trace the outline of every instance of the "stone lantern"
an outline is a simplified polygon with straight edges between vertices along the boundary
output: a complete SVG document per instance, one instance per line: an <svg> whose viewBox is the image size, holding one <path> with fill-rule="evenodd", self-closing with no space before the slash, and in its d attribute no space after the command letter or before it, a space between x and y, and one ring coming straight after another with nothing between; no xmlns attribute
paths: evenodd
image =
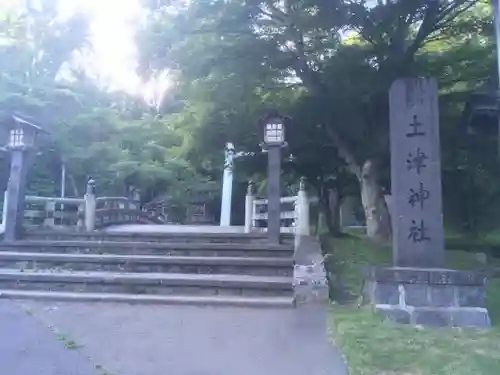
<svg viewBox="0 0 500 375"><path fill-rule="evenodd" d="M4 203L5 216L4 231L4 239L7 241L13 241L19 239L22 234L22 226L24 215L25 192L29 158L36 146L38 137L43 134L47 134L47 132L39 126L16 114L11 114L0 120L0 127L2 131L4 145L3 149L11 153L11 159L10 172L7 189L6 199Z"/></svg>
<svg viewBox="0 0 500 375"><path fill-rule="evenodd" d="M261 119L260 123L263 133L263 142L261 146L268 154L268 177L267 181L268 189L268 221L268 238L271 243L279 243L280 239L280 220L281 190L280 186L281 168L281 149L287 145L285 138L285 123L288 119L273 112Z"/></svg>

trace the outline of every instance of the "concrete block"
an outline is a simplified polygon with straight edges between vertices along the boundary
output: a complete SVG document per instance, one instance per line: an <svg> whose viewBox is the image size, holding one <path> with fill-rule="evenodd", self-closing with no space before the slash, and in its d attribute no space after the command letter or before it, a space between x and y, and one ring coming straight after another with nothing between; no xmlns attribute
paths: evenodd
<svg viewBox="0 0 500 375"><path fill-rule="evenodd" d="M464 286L460 286L462 287L457 287L457 293L458 305L462 307L475 307L486 308L486 291L484 287Z"/></svg>
<svg viewBox="0 0 500 375"><path fill-rule="evenodd" d="M422 284L404 284L405 298L406 304L411 306L420 307L430 306L430 301L428 297L428 285Z"/></svg>
<svg viewBox="0 0 500 375"><path fill-rule="evenodd" d="M433 285L428 288L428 291L430 299L430 305L436 307L452 307L456 305L456 300L455 295L456 287L448 285L440 286L442 285Z"/></svg>
<svg viewBox="0 0 500 375"><path fill-rule="evenodd" d="M398 305L399 301L399 292L397 284L385 283L375 283L373 287L373 301L378 304Z"/></svg>
<svg viewBox="0 0 500 375"><path fill-rule="evenodd" d="M375 311L385 317L391 321L402 324L410 324L411 315L409 311L398 307L390 306L385 306L375 305Z"/></svg>
<svg viewBox="0 0 500 375"><path fill-rule="evenodd" d="M414 324L423 326L428 327L442 327L449 326L451 322L451 313L448 309L438 308L416 308L413 312L412 316Z"/></svg>
<svg viewBox="0 0 500 375"><path fill-rule="evenodd" d="M451 322L453 326L462 327L471 327L487 329L491 327L490 319L487 310L483 308L459 308L454 311L451 315Z"/></svg>

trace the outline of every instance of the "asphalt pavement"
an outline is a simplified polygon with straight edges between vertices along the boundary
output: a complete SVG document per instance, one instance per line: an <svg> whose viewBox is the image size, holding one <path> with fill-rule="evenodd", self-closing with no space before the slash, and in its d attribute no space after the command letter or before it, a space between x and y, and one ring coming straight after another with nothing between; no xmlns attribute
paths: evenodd
<svg viewBox="0 0 500 375"><path fill-rule="evenodd" d="M78 350L67 348L64 341L49 328L25 311L15 302L8 300L0 300L0 374L11 375L101 375L93 367L89 360L82 355Z"/></svg>
<svg viewBox="0 0 500 375"><path fill-rule="evenodd" d="M26 301L22 303L48 325L55 326L68 334L83 346L81 350L113 375L311 375L347 375L347 368L339 350L332 344L328 331L329 312L322 306L305 306L292 309L179 306L132 305L109 303L72 303L40 301ZM22 375L33 375L27 372Z"/></svg>

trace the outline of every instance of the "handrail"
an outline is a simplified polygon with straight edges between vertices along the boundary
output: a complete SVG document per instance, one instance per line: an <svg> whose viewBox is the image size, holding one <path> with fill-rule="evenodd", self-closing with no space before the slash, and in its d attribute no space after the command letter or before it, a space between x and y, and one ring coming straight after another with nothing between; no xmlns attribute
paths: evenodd
<svg viewBox="0 0 500 375"><path fill-rule="evenodd" d="M84 198L71 198L53 197L31 196L26 196L25 201L29 203L32 202L48 202L52 203L71 204L80 204L84 203Z"/></svg>
<svg viewBox="0 0 500 375"><path fill-rule="evenodd" d="M138 201L127 197L119 196L96 197L91 193L82 198L66 198L58 197L26 196L25 200L28 205L25 210L25 219L29 221L24 224L47 227L50 228L75 227L79 230L92 228L84 224L87 218L93 218L93 228L101 227L117 222L129 223L134 222L146 222L157 223L158 219L154 217L149 217L141 212ZM95 204L88 204L93 200ZM58 208L59 204L61 207L60 211ZM76 205L77 210L73 210Z"/></svg>
<svg viewBox="0 0 500 375"><path fill-rule="evenodd" d="M293 204L293 208L285 209L280 210L280 220L282 223L280 230L283 233L295 233L296 222L299 217L297 210L297 204L299 201L299 196L289 196L287 197L280 197L280 204L289 205ZM268 229L257 227L257 221L268 221L268 212L258 212L260 207L261 208L268 205L268 199L253 199L252 196L251 203L252 207L250 217L249 219L251 222L247 224L249 230L252 231L264 232Z"/></svg>
<svg viewBox="0 0 500 375"><path fill-rule="evenodd" d="M125 197L96 197L96 201L112 201L114 200L132 202L137 202L137 201L131 198Z"/></svg>
<svg viewBox="0 0 500 375"><path fill-rule="evenodd" d="M281 197L280 199L280 203L295 203L298 197L296 196L290 196L288 197ZM256 199L254 200L255 204L264 205L265 205L268 203L268 199L267 198L265 199Z"/></svg>
<svg viewBox="0 0 500 375"><path fill-rule="evenodd" d="M32 195L25 196L24 227L66 228L70 227L78 230L91 231L115 223L133 223L162 224L166 221L160 217L142 211L140 201L131 197L119 196L113 196L95 197L93 185L89 181L85 196L81 198L73 197L48 197ZM5 232L6 204L4 204L0 226L0 235ZM5 191L5 202L8 197Z"/></svg>

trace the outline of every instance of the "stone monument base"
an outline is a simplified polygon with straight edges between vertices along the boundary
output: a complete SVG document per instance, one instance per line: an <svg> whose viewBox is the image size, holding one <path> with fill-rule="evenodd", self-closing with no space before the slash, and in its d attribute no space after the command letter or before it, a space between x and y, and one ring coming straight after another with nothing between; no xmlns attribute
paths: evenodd
<svg viewBox="0 0 500 375"><path fill-rule="evenodd" d="M490 320L486 306L485 275L477 272L445 269L412 268L392 267L388 268L374 267L367 270L365 287L364 291L365 297L374 307L378 311L391 320L399 323L435 327L444 326L490 328Z"/></svg>
<svg viewBox="0 0 500 375"><path fill-rule="evenodd" d="M329 301L329 290L325 267L320 243L316 238L304 235L295 235L295 250L294 259L295 263L294 270L294 282L293 280L295 303L296 305L309 304L321 304L328 305Z"/></svg>

